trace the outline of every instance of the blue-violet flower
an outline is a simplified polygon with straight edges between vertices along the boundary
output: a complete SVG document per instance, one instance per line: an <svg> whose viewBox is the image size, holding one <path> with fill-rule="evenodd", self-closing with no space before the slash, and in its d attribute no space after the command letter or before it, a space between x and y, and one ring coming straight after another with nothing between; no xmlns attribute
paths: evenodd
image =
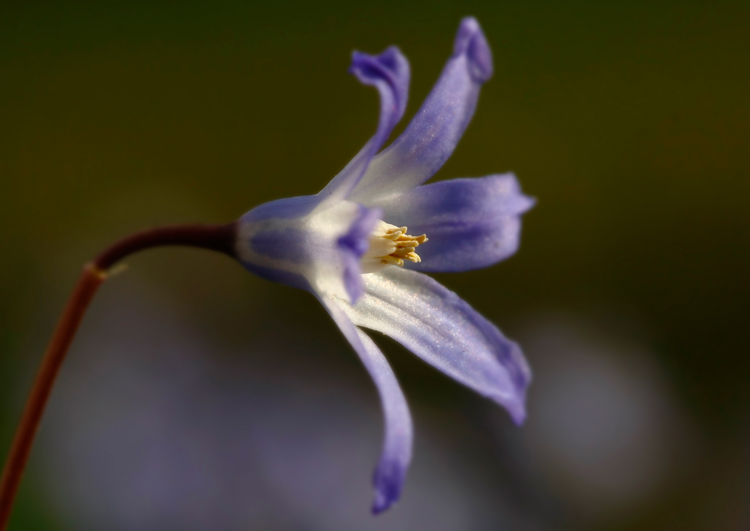
<svg viewBox="0 0 750 531"><path fill-rule="evenodd" d="M386 422L384 447L374 475L376 494L372 512L384 511L399 499L412 451L412 421L403 393L385 357L362 328L377 330L389 336L449 376L504 406L518 425L525 419L525 394L532 375L519 347L459 297L421 272L454 272L486 267L514 254L518 246L521 214L533 206L533 200L522 194L514 174L445 181L423 185L448 160L474 113L481 85L493 75L492 54L476 19L466 18L460 24L451 56L433 90L406 130L385 150L378 152L405 111L410 74L408 61L395 46L376 56L354 52L350 70L363 84L375 86L380 96L380 115L376 133L342 171L317 195L276 200L251 210L239 220L237 253L245 268L262 277L306 290L318 298L360 357L379 390Z"/></svg>

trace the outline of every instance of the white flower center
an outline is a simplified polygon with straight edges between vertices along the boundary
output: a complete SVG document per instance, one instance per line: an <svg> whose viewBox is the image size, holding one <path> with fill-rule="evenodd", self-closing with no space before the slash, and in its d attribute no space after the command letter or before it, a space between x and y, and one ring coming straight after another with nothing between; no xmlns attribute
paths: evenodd
<svg viewBox="0 0 750 531"><path fill-rule="evenodd" d="M427 235L413 236L406 234L407 227L397 227L382 221L378 221L370 236L370 246L368 252L362 257L362 273L370 273L378 271L389 265L403 266L405 260L409 260L415 263L421 262L420 257L415 251L418 246L428 241Z"/></svg>

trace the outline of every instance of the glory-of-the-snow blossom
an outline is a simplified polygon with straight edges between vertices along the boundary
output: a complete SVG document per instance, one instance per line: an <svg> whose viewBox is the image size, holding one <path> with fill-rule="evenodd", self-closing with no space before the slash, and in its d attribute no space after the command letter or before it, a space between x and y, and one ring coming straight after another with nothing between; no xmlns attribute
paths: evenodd
<svg viewBox="0 0 750 531"><path fill-rule="evenodd" d="M449 158L474 113L481 85L492 76L492 54L476 20L468 17L461 22L451 55L436 85L406 130L384 151L379 150L405 111L410 73L408 61L395 46L376 56L354 52L350 71L364 84L376 87L380 95L380 115L376 133L346 167L317 195L276 200L251 210L240 219L236 251L245 268L262 277L306 290L318 298L360 357L378 388L386 420L384 448L373 477L376 493L373 512L386 510L399 498L412 453L412 422L404 396L386 359L362 328L383 332L449 376L504 406L519 425L525 418L525 394L532 375L519 347L456 295L422 272L455 272L487 267L513 254L519 245L520 215L533 205L533 200L522 194L514 174L443 181L423 186Z"/></svg>

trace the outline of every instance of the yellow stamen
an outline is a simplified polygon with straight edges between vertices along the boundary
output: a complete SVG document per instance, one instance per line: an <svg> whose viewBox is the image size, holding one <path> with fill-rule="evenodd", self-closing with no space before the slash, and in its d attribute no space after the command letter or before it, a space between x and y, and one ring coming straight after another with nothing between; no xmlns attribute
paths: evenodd
<svg viewBox="0 0 750 531"><path fill-rule="evenodd" d="M390 226L382 236L384 238L394 242L395 248L387 255L379 257L383 264L403 266L403 260L408 260L417 263L421 262L421 258L414 252L419 245L428 241L427 235L413 236L406 234L408 227L396 227Z"/></svg>
<svg viewBox="0 0 750 531"><path fill-rule="evenodd" d="M428 241L426 235L414 236L407 234L407 227L398 227L379 220L376 224L370 236L369 247L361 262L362 274L376 273L386 267L393 265L403 267L405 259L416 263L422 262L416 251L418 246Z"/></svg>

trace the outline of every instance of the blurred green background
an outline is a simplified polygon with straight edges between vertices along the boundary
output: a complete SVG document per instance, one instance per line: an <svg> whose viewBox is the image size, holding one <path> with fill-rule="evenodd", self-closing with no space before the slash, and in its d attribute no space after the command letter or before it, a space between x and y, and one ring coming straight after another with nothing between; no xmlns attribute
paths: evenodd
<svg viewBox="0 0 750 531"><path fill-rule="evenodd" d="M537 378L530 391L530 422L518 431L503 412L428 367L390 340L376 338L390 359L413 408L416 427L415 465L400 506L376 520L368 514L369 474L377 456L381 425L376 395L353 353L313 296L255 278L224 257L175 248L131 257L128 270L104 286L79 334L34 453L10 529L428 529L748 529L750 489L750 208L750 4L746 2L661 1L261 2L219 0L212 2L3 2L0 11L0 447L4 454L45 343L82 264L110 242L133 231L160 224L231 221L257 204L282 197L315 193L346 164L373 132L377 117L377 96L345 73L352 49L375 52L396 43L411 61L412 86L405 124L428 93L450 52L457 23L466 14L478 17L495 55L495 77L484 87L474 119L457 150L435 179L513 171L539 204L525 216L519 254L491 269L436 277L523 345ZM210 432L195 455L229 456L233 433L259 426L282 464L306 452L323 432L349 435L357 427L337 418L364 418L372 429L368 450L348 461L357 498L343 509L327 505L351 488L345 479L329 481L331 496L311 504L295 481L314 491L321 472L337 467L335 451L282 480L272 458L256 458L264 472L229 481L210 464L192 469L193 457L146 484L147 510L138 505L139 487L108 466L126 452L98 436L113 427L142 437L143 452L150 453L149 401L131 411L133 402L169 386L173 372L181 374L186 349L199 368L174 403L202 397L194 409L160 410L154 425L169 427L154 462ZM216 394L255 386L249 404L271 400L280 411L266 427L259 409L225 413L242 400L211 401ZM202 489L222 494L187 520ZM209 402L203 418L218 423L180 435ZM193 482L197 490L170 497L169 490ZM229 496L246 488L262 497ZM361 409L344 403L361 393ZM151 462L133 455L133 470ZM134 377L119 385L123 370ZM332 422L309 422L309 414Z"/></svg>

